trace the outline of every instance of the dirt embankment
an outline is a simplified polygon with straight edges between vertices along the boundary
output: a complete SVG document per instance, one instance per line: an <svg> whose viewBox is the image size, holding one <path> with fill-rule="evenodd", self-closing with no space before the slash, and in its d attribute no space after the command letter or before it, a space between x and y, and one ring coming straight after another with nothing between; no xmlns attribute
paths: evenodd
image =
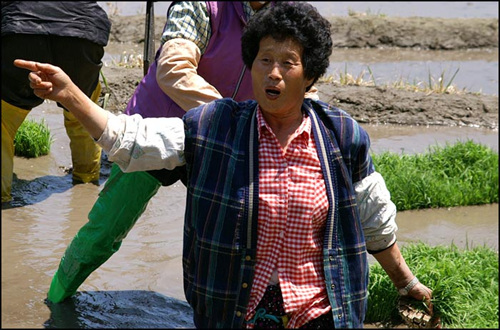
<svg viewBox="0 0 500 330"><path fill-rule="evenodd" d="M415 48L437 50L450 50L480 48L498 48L498 19L468 18L454 18L404 17L388 17L369 15L363 16L333 17L329 19L332 26L332 38L334 47L360 48L369 47L392 47Z"/></svg>
<svg viewBox="0 0 500 330"><path fill-rule="evenodd" d="M414 92L385 87L345 86L333 86L329 84L318 84L320 99L346 111L361 123L380 124L417 125L469 126L494 129L498 129L498 97L490 95L481 95L469 93L459 94L445 94Z"/></svg>
<svg viewBox="0 0 500 330"><path fill-rule="evenodd" d="M469 93L455 94L445 94L414 92L387 87L355 86L341 86L330 83L318 83L319 95L321 99L347 111L359 122L377 124L471 126L498 129L498 96ZM394 17L371 16L332 17L332 39L336 48L359 48L398 47L437 50L484 48L498 48L498 19L448 19L413 17L408 18ZM103 71L110 85L111 98L108 109L120 111L124 109L138 82L142 76L142 68L105 67ZM110 46L117 43L135 45L144 43L144 14L134 16L111 16L112 26L110 37ZM158 43L166 18L158 16L155 20L155 38Z"/></svg>
<svg viewBox="0 0 500 330"><path fill-rule="evenodd" d="M498 48L498 19L490 18L440 18L418 17L388 17L372 15L360 16L338 16L330 17L333 45L340 48L391 47L419 48L436 50L443 49ZM110 38L111 43L117 42L144 43L144 37L145 15L135 15L133 16L109 16L112 23ZM159 41L165 22L165 16L155 16L155 39Z"/></svg>

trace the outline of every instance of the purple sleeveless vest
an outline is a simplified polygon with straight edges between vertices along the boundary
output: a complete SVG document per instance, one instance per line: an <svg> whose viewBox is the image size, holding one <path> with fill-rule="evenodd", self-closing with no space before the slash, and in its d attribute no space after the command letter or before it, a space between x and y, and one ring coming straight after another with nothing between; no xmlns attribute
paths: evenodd
<svg viewBox="0 0 500 330"><path fill-rule="evenodd" d="M241 37L243 28L246 24L242 2L220 2L206 2L210 20L212 35L206 49L199 62L198 73L219 91L223 97L230 97L238 101L242 101L253 98L252 85L250 72L243 64L241 52ZM124 113L131 115L137 113L145 117L182 117L186 112L160 89L156 80L157 60L161 47L156 54L155 60L150 67L147 73L137 87Z"/></svg>

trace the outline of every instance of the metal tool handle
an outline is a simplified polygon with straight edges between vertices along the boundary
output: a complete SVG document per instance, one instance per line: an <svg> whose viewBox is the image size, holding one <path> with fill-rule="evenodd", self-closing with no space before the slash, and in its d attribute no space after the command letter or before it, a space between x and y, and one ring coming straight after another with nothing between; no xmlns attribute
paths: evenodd
<svg viewBox="0 0 500 330"><path fill-rule="evenodd" d="M144 75L146 75L148 71L150 65L154 59L155 36L154 19L154 1L147 1L146 10L145 33L144 53L143 64Z"/></svg>

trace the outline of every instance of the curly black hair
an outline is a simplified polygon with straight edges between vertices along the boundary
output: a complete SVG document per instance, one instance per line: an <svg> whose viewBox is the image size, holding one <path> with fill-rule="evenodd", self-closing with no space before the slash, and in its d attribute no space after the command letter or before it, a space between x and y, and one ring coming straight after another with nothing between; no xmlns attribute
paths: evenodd
<svg viewBox="0 0 500 330"><path fill-rule="evenodd" d="M261 10L252 17L245 28L241 39L242 53L243 61L247 67L251 69L253 62L256 57L259 50L260 41L265 37L270 36L279 42L291 38L297 41L303 48L302 60L306 79L313 79L313 84L325 73L329 65L329 58L332 52L331 25L329 21L320 15L315 7L305 2L276 2L274 6Z"/></svg>

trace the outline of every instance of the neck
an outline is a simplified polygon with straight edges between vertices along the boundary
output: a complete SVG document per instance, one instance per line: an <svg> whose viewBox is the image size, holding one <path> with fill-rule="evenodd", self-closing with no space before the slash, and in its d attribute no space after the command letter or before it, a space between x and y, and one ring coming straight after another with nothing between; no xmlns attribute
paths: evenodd
<svg viewBox="0 0 500 330"><path fill-rule="evenodd" d="M284 117L277 118L270 116L266 116L264 113L264 117L271 128L273 132L277 138L284 151L290 142L292 136L302 122L303 116L302 111L293 115L283 118Z"/></svg>

